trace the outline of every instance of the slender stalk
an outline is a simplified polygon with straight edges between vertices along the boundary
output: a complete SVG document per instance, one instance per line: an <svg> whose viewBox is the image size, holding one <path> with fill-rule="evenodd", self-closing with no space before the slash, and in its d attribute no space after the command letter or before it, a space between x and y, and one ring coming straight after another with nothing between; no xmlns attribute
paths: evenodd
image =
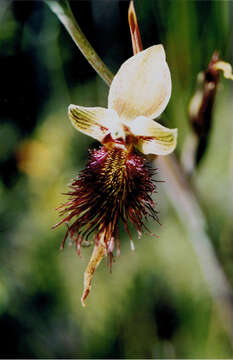
<svg viewBox="0 0 233 360"><path fill-rule="evenodd" d="M91 45L83 33L76 20L73 14L69 4L67 0L45 0L45 1L52 11L53 11L64 26L82 53L90 64L103 80L109 85L113 79L113 75L103 62Z"/></svg>
<svg viewBox="0 0 233 360"><path fill-rule="evenodd" d="M191 244L198 258L201 269L213 300L223 321L223 324L230 338L233 346L233 303L232 305L233 294L232 290L218 260L211 242L206 231L206 220L193 190L183 170L176 159L175 155L163 157L160 157L156 160L162 172L162 176L166 179L166 192L178 215L184 227L189 231ZM78 25L74 17L67 1L46 0L46 2L51 9L57 16L63 24L83 54L96 71L105 82L110 86L113 76L91 46Z"/></svg>

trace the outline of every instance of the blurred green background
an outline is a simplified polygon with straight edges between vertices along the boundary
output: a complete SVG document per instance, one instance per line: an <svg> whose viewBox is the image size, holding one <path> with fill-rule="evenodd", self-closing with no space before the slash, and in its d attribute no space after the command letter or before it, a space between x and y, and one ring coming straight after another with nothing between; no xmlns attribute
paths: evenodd
<svg viewBox="0 0 233 360"><path fill-rule="evenodd" d="M82 259L77 256L72 245L60 253L59 249L66 227L52 231L51 227L59 220L55 209L64 199L63 193L71 179L83 168L87 160L88 148L99 147L91 139L73 129L67 117L67 106L71 103L87 106L107 106L108 88L88 64L56 17L42 1L1 1L0 6L0 214L0 296L1 358L231 358L233 353L230 341L210 296L187 232L166 198L166 186L158 184L159 192L156 196L162 226L151 222L148 227L160 237L156 238L145 235L139 240L135 237L135 252L131 251L127 237L121 229L121 257L115 261L111 275L104 261L96 273L87 308L83 309L80 303L84 271L91 253L91 248L82 250ZM135 4L144 47L162 42L165 47L173 81L172 98L161 120L166 126L179 128L178 156L182 154L183 145L190 131L187 114L187 106L194 91L198 72L206 68L213 52L219 49L222 59L233 63L233 1L220 1L136 0ZM233 104L233 83L222 79L217 94L211 135L208 149L194 177L199 197L208 219L209 232L218 257L229 281L233 283ZM91 43L112 71L116 72L122 62L132 55L127 19L128 1L106 0L71 1L71 7L81 27Z"/></svg>

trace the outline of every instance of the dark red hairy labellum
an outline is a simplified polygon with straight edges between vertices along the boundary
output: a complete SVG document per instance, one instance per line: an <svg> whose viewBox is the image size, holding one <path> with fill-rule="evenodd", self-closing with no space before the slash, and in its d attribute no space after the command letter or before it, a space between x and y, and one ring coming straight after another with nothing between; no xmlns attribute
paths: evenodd
<svg viewBox="0 0 233 360"><path fill-rule="evenodd" d="M90 151L89 159L85 168L76 179L73 180L70 186L70 191L65 194L69 196L69 201L59 207L60 214L63 218L55 227L64 223L67 223L67 230L62 245L62 249L69 234L75 243L79 255L82 242L92 237L97 245L101 234L104 234L104 240L108 254L112 255L115 244L117 242L117 250L119 253L119 244L118 229L119 219L123 222L132 242L132 239L128 227L130 221L136 229L140 237L143 229L147 229L143 222L149 216L159 222L157 212L154 208L154 203L151 197L152 193L156 191L155 181L152 179L154 172L143 156L131 150L115 146L111 150L102 145L101 149Z"/></svg>

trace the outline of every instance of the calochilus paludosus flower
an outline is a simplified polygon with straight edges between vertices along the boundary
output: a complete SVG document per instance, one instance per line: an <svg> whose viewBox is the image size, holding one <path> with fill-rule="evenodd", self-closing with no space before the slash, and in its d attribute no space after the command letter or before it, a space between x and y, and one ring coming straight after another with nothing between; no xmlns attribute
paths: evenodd
<svg viewBox="0 0 233 360"><path fill-rule="evenodd" d="M120 249L118 231L118 224L121 219L128 234L133 248L132 238L127 225L132 222L140 238L145 226L144 222L149 216L158 221L157 212L154 208L154 202L151 197L156 188L153 178L153 171L146 158L147 154L162 155L168 155L175 149L177 138L177 129L169 129L154 121L164 110L170 98L171 92L171 78L169 68L166 61L163 45L156 45L136 54L123 63L113 80L111 84L108 99L108 108L96 107L86 107L70 104L68 113L74 127L79 131L99 141L103 145L98 149L91 151L86 167L70 185L69 198L68 202L60 207L60 214L63 218L55 227L63 223L67 224L67 230L62 245L62 249L68 236L75 242L78 254L83 242L90 238L94 240L94 248L91 258L84 275L84 288L81 300L83 306L91 287L92 277L94 272L105 255L109 257L111 267L114 249L116 245L118 256Z"/></svg>

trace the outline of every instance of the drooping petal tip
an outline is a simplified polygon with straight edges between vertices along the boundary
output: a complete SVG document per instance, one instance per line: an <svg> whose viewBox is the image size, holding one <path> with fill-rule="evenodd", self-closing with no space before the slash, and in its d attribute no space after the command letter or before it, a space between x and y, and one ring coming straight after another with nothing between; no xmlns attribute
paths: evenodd
<svg viewBox="0 0 233 360"><path fill-rule="evenodd" d="M114 147L109 151L104 145L100 149L94 150L90 153L89 160L84 170L73 181L70 185L67 202L59 208L60 215L63 219L55 227L66 224L67 228L62 245L62 249L68 237L74 242L79 256L81 248L85 241L92 239L95 243L92 255L84 276L84 288L81 300L83 306L85 306L85 300L90 292L93 275L104 256L108 256L110 268L111 268L114 249L116 247L118 256L120 251L119 232L119 223L123 222L125 229L128 234L130 239L131 249L133 249L132 238L129 227L130 222L134 227L139 238L144 230L148 231L145 221L151 218L159 222L158 214L155 208L155 204L151 196L156 190L155 180L153 179L154 171L144 157L133 150L129 151L119 147Z"/></svg>
<svg viewBox="0 0 233 360"><path fill-rule="evenodd" d="M83 307L87 307L85 301L91 289L92 279L93 279L93 275L95 271L101 262L106 252L106 249L104 244L100 240L99 244L94 247L92 255L84 274L84 287L81 299L81 303Z"/></svg>

